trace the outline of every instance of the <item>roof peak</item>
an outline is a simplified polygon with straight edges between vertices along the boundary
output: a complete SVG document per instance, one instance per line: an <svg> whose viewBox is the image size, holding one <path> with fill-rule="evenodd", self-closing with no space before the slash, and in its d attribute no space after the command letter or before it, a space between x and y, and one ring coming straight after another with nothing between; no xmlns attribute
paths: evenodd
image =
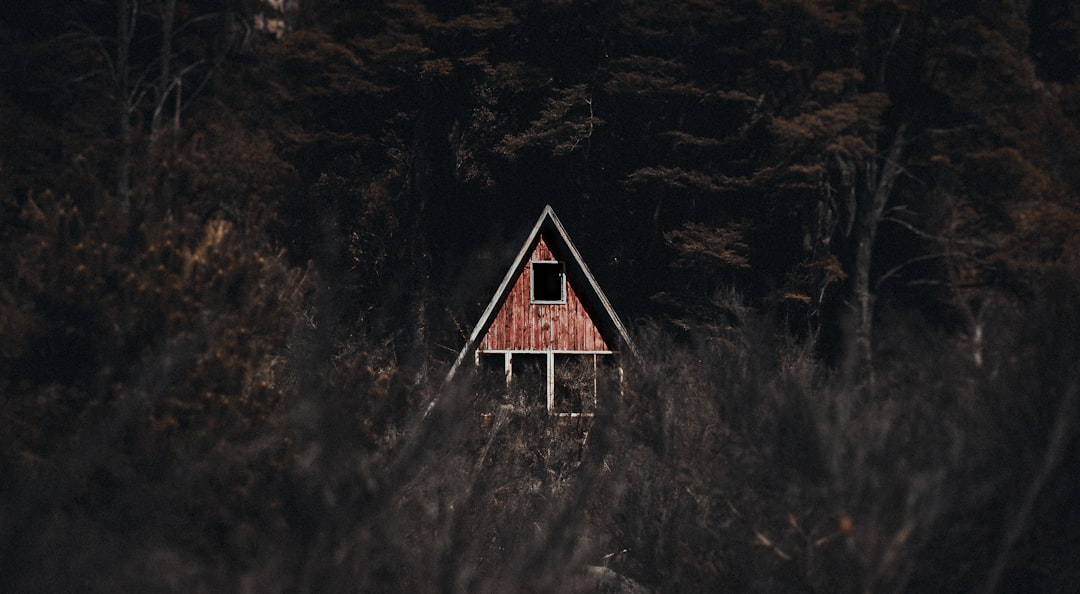
<svg viewBox="0 0 1080 594"><path fill-rule="evenodd" d="M580 272L601 314L606 316L621 342L636 355L636 350L627 331L589 269L551 205L546 204L498 288L447 375L447 381L451 380L459 367L471 351L476 348L504 299L520 272L524 261L530 254L546 222L550 220L555 232L555 237L566 256Z"/></svg>

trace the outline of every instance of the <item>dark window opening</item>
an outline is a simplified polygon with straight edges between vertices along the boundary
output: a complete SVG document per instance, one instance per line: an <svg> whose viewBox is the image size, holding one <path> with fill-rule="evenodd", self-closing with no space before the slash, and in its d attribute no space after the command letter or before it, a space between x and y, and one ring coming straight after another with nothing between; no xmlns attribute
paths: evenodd
<svg viewBox="0 0 1080 594"><path fill-rule="evenodd" d="M565 278L563 264L559 262L531 262L532 270L531 278L532 284L532 302L561 303L565 302Z"/></svg>
<svg viewBox="0 0 1080 594"><path fill-rule="evenodd" d="M596 411L597 368L593 355L555 355L554 388L554 413L561 415L593 415Z"/></svg>
<svg viewBox="0 0 1080 594"><path fill-rule="evenodd" d="M536 409L544 410L546 406L547 356L540 354L535 354L513 353L512 358L512 372L513 376L511 390L512 403L524 410Z"/></svg>

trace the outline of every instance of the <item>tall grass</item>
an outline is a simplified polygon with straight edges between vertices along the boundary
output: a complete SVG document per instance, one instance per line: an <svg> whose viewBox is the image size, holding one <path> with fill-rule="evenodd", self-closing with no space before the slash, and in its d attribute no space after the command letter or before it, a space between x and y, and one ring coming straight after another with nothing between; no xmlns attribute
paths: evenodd
<svg viewBox="0 0 1080 594"><path fill-rule="evenodd" d="M676 330L660 322L640 324L635 337L643 359L628 366L625 390L607 389L593 421L568 423L544 414L541 398L466 374L450 385L420 383L385 341L320 327L332 303L261 241L224 222L208 221L175 233L164 220L92 233L60 200L30 215L15 261L21 281L3 291L3 450L0 454L0 588L5 591L370 592L735 591L786 592L1066 591L1079 580L1077 402L1080 291L1067 275L1047 282L1031 304L988 318L979 362L959 337L909 318L881 321L874 385L851 385L816 357L812 338L794 338L728 295L718 302L715 316ZM89 363L55 375L47 371L67 354L89 357ZM173 245L169 253L138 250L140 236L149 243Z"/></svg>

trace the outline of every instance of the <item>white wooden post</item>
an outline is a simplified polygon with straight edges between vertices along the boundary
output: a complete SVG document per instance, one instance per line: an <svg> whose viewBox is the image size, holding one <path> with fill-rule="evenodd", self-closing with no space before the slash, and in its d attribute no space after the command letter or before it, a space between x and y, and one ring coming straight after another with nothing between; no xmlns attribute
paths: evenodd
<svg viewBox="0 0 1080 594"><path fill-rule="evenodd" d="M593 403L592 409L594 413L598 407L598 365L597 361L598 355L593 354L592 358L593 362Z"/></svg>
<svg viewBox="0 0 1080 594"><path fill-rule="evenodd" d="M504 366L505 382L508 389L512 382L513 375L512 370L512 353L507 351L504 355Z"/></svg>
<svg viewBox="0 0 1080 594"><path fill-rule="evenodd" d="M554 352L549 350L547 353L546 394L546 405L548 413L552 412L554 408L555 377L554 368Z"/></svg>

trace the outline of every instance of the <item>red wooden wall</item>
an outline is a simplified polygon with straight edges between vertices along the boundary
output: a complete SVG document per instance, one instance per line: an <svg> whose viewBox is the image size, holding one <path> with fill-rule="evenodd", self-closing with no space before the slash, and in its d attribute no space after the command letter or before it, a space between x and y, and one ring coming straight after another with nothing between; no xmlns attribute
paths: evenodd
<svg viewBox="0 0 1080 594"><path fill-rule="evenodd" d="M524 263L524 267L508 294L507 298L480 343L479 350L528 350L537 351L558 350L581 351L606 351L610 350L568 279L566 286L566 304L530 304L530 261L541 260L557 260L541 236L533 252Z"/></svg>

